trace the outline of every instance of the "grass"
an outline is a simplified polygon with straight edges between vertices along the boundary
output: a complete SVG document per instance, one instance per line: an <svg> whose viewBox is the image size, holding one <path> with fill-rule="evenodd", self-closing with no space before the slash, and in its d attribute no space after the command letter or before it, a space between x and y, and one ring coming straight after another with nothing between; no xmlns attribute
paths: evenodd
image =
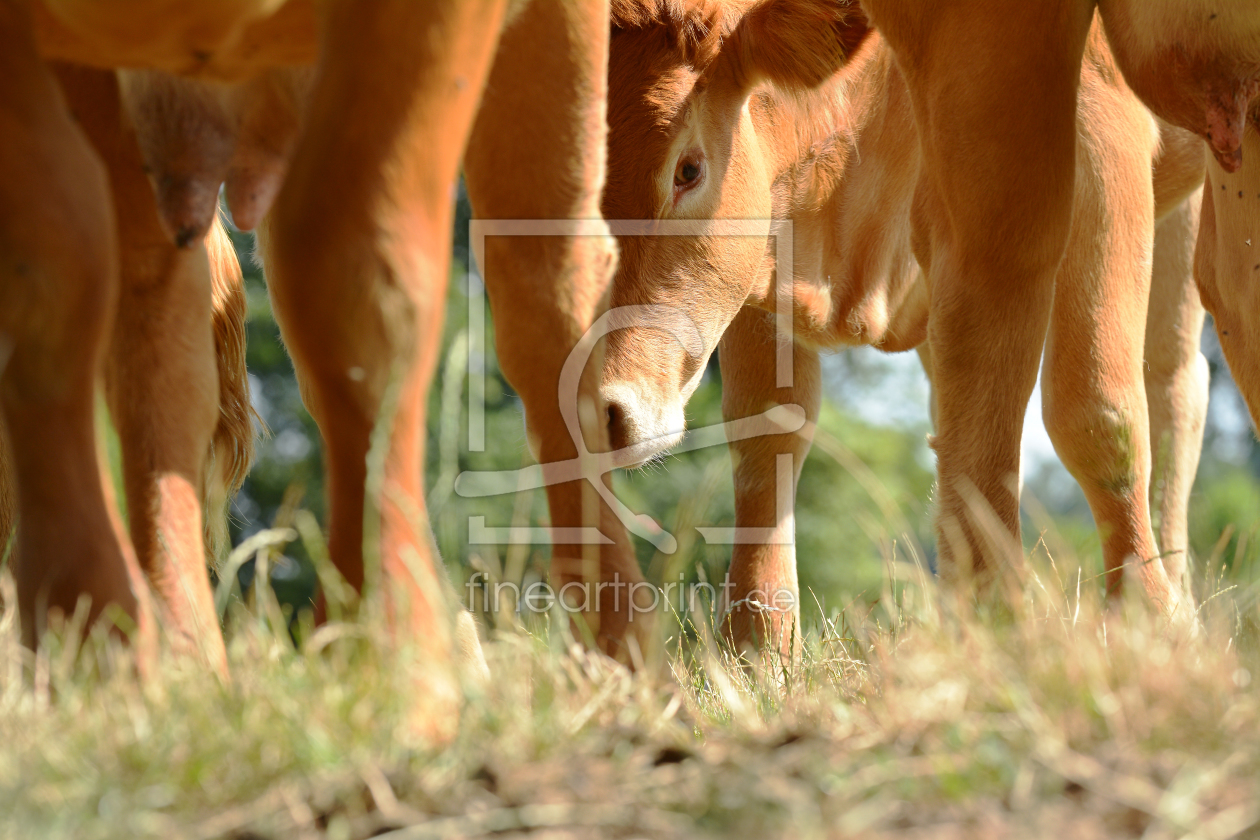
<svg viewBox="0 0 1260 840"><path fill-rule="evenodd" d="M1138 608L1121 615L1101 610L1090 588L1044 568L1019 620L946 609L932 586L906 582L893 612L854 606L808 634L801 666L776 673L742 668L714 644L673 639L662 646L662 667L633 674L574 646L560 621L499 633L485 645L494 680L482 690L471 686L457 737L446 747L418 742L408 734L410 660L390 651L375 623L327 625L295 648L285 632L273 632L269 609L234 606L229 642L233 681L221 685L190 664L168 660L160 674L141 685L129 673L127 649L95 636L81 646L54 639L35 657L18 646L12 582L0 576L0 832L4 837L329 838L570 837L934 838L1065 837L1218 838L1260 836L1260 701L1250 676L1260 671L1251 631L1254 600L1235 588L1205 602L1198 638L1176 638Z"/></svg>

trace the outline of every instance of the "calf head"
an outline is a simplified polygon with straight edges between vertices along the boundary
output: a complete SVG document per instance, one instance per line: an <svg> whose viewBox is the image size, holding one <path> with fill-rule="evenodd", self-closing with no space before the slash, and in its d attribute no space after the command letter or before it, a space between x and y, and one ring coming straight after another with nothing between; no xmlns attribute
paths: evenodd
<svg viewBox="0 0 1260 840"><path fill-rule="evenodd" d="M771 231L777 177L797 152L778 149L758 133L753 114L770 96L791 97L831 79L864 38L868 27L855 2L831 0L764 0L751 4L640 2L613 2L608 115L610 152L602 211L618 236L621 256L611 295L612 314L625 313L608 337L601 393L607 405L610 440L622 463L641 463L678 442L684 427L683 410L723 332L744 304L773 306L774 264Z"/></svg>

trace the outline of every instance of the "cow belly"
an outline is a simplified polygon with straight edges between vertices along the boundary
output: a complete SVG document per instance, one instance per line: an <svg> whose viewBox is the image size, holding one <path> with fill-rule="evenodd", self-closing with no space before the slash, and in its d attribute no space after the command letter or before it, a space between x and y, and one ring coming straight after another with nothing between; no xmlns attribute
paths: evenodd
<svg viewBox="0 0 1260 840"><path fill-rule="evenodd" d="M144 67L185 75L226 80L246 78L266 67L314 63L317 51L316 24L313 0L218 0L212 3L189 3L182 0L47 0L34 6L37 41L44 58L103 68Z"/></svg>
<svg viewBox="0 0 1260 840"><path fill-rule="evenodd" d="M1207 0L1105 0L1098 5L1117 61L1131 87L1158 116L1204 137L1226 171L1235 172L1241 163L1242 132L1250 104L1260 92L1260 4L1253 2L1214 3Z"/></svg>

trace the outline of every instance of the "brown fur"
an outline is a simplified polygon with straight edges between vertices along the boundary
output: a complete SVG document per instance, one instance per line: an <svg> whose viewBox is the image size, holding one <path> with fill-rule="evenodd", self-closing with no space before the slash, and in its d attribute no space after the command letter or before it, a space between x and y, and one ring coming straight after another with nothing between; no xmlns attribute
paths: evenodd
<svg viewBox="0 0 1260 840"><path fill-rule="evenodd" d="M1258 117L1253 105L1260 93L1260 10L1253 2L1220 3L1209 0L1100 0L1099 9L1119 63L1130 85L1156 114L1205 138L1224 170L1234 172L1241 166L1243 133L1249 116L1254 123Z"/></svg>
<svg viewBox="0 0 1260 840"><path fill-rule="evenodd" d="M475 217L482 219L597 219L605 164L608 13L599 5L533 0L504 33L465 157L465 178ZM478 260L494 315L496 349L503 372L522 400L530 449L542 464L577 457L574 434L594 453L607 449L607 440L599 404L599 347L576 384L579 406L560 404L571 399L560 386L563 367L606 304L606 293L617 261L616 244L599 226L586 236L488 236ZM558 528L597 527L609 542L594 546L558 540L552 546L551 574L555 587L584 582L593 594L580 622L598 647L628 663L634 660L632 640L647 640L649 627L642 614L632 621L625 585L643 582L626 529L585 481L569 481L546 488L551 524ZM572 433L563 418L566 407L578 416ZM621 582L622 586L594 589L600 582Z"/></svg>
<svg viewBox="0 0 1260 840"><path fill-rule="evenodd" d="M1194 259L1194 271L1204 306L1212 315L1219 340L1234 379L1246 401L1254 424L1260 426L1260 282L1260 260L1256 250L1260 243L1260 135L1249 126L1242 139L1242 163L1238 171L1230 173L1216 161L1210 163L1204 189L1202 216Z"/></svg>
<svg viewBox="0 0 1260 840"><path fill-rule="evenodd" d="M0 387L14 454L21 522L15 565L25 642L34 645L50 612L71 612L81 595L91 596L93 615L112 602L139 621L142 641L153 638L130 545L113 530L110 501L97 470L92 406L102 368L124 445L141 453L127 474L132 533L171 628L221 668L223 661L204 565L198 492L204 477L204 456L219 420L209 270L201 248L178 249L162 229L134 138L128 142L117 113L117 94L99 76L82 78L104 96L84 96L76 110L96 121L113 186L112 203L105 169L85 143L38 52L96 67L135 66L237 81L321 52L321 78L311 93L313 129L304 133L272 216L271 289L296 362L312 389L312 407L329 442L332 555L347 578L361 580L365 502L380 510L380 549L399 625L420 640L435 667L417 705L417 725L434 732L449 725L452 640L424 517L421 483L424 390L431 370L446 273L451 188L489 60L503 3L390 3L370 8L344 0L326 2L317 21L311 3L293 0L271 17L272 0L174 10L160 0L132 0L101 23L96 4L37 4L34 19L25 0L0 0L0 121L11 140L0 155L0 233L19 262L0 267L1 329L16 346ZM370 433L385 408L393 422L382 484L368 495L364 479ZM109 330L120 293L118 328Z"/></svg>
<svg viewBox="0 0 1260 840"><path fill-rule="evenodd" d="M694 70L704 70L716 55L723 37L729 33L732 19L739 19L730 12L738 6L716 2L685 2L681 0L656 0L652 2L640 2L636 0L612 0L610 7L611 25L615 31L653 29L663 35L666 43Z"/></svg>

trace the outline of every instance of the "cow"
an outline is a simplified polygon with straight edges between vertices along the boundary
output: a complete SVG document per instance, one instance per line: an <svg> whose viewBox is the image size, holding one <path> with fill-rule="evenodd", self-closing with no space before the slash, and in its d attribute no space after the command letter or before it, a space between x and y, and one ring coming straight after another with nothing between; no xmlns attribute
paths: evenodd
<svg viewBox="0 0 1260 840"><path fill-rule="evenodd" d="M197 650L220 672L226 663L206 579L201 496L216 496L221 503L248 465L253 430L243 370L244 302L233 250L212 212L197 234L174 244L164 236L132 133L122 116L112 70L86 71L49 63L56 60L105 68L125 61L108 41L122 29L141 53L166 33L201 44L208 18L187 10L164 34L148 13L174 11L145 3L110 9L108 26L86 23L102 9L96 4L22 2L0 3L0 39L7 74L0 93L0 112L10 139L0 165L0 231L6 259L0 269L0 325L10 349L0 384L19 524L13 557L23 641L34 646L51 613L69 614L85 595L91 600L88 624L112 604L137 625L141 652L150 650L154 632L143 568L176 645ZM100 479L93 418L98 382L102 381L122 443L124 480L130 501L130 538L122 532L107 483ZM213 445L216 469L207 469L206 455Z"/></svg>
<svg viewBox="0 0 1260 840"><path fill-rule="evenodd" d="M74 0L0 0L0 123L9 139L0 155L0 326L12 349L0 385L22 522L14 558L24 642L35 645L50 612L69 613L86 594L93 619L111 604L138 623L140 638L152 638L139 572L98 472L91 397L109 345L108 326L118 292L118 230L131 207L114 209L104 168L74 121L48 61L102 69L126 67L245 87L272 73L314 66L292 148L279 147L284 182L277 188L250 179L247 156L222 152L223 139L251 137L250 96L228 95L230 122L210 165L194 161L187 172L241 171L240 190L227 190L234 213L257 222L274 311L326 449L330 554L344 578L357 587L368 581L364 542L376 557L395 636L413 641L431 666L417 698L417 723L448 724L455 648L443 580L425 518L422 479L425 397L437 350L449 254L452 192L467 139L469 184L481 212L500 217L596 219L603 166L607 7L600 4L447 0L379 3L242 0L204 7L150 0L102 5ZM572 430L555 404L559 369L600 306L616 260L613 241L598 221L585 234L487 244L487 280L506 372L525 402L531 439L543 457L565 458L582 444L596 450L606 434L601 423L582 418ZM158 186L157 222L176 247L196 245L213 214L197 178L180 185L152 165L173 149L162 118L146 121L139 104L158 88L142 74L124 77L120 96L137 119L141 166ZM603 547L570 546L569 574L591 577L590 564L638 575L617 519L594 510L614 536ZM550 489L554 525L583 525L582 481L570 481ZM591 614L602 646L626 652L628 604ZM157 358L134 387L143 395L171 379ZM203 623L166 606L187 637L207 631ZM205 574L185 579L195 602L206 603ZM597 376L579 383L585 402L597 402ZM196 126L185 126L186 147L197 145Z"/></svg>
<svg viewBox="0 0 1260 840"><path fill-rule="evenodd" d="M130 535L140 565L167 609L166 623L176 631L175 643L200 653L220 671L226 663L211 604L192 598L198 589L185 583L185 575L204 576L205 556L222 556L227 546L227 499L241 485L253 456L254 422L245 367L246 298L237 256L222 221L214 218L200 246L177 249L157 227L152 197L121 116L113 73L58 66L58 81L77 120L106 165L119 222L121 288L105 362L105 391L120 438L122 471L128 493ZM0 446L4 489L0 493L0 537L7 545L16 528L16 499L11 452ZM155 366L175 379L154 384L145 373ZM192 621L200 624L196 632L183 632Z"/></svg>
<svg viewBox="0 0 1260 840"><path fill-rule="evenodd" d="M601 306L614 255L610 238L600 235L597 200L603 165L603 107L605 18L602 14L576 15L542 3L512 7L464 158L465 175L475 219L583 219L585 230L546 236L488 236L479 259L495 320L502 369L524 403L530 448L543 463L571 461L578 453L558 400L562 367ZM216 84L153 70L119 72L123 92L168 234L175 238L193 235L210 215L221 182L236 225L247 230L256 226L286 168L309 94L310 73L300 68L284 68L238 85ZM641 646L648 628L642 613L635 625L617 590L643 582L623 525L601 499L583 502L582 482L562 481L547 486L554 535L552 573L558 587L617 580L621 587L600 589L583 618L599 650L630 662L629 635ZM595 524L607 542L593 550L565 538L579 526ZM564 32L567 50L541 49L537 31ZM267 224L261 225L259 253L265 268L271 261ZM597 382L590 376L580 384L589 399L596 394ZM597 424L585 433L592 444L601 431ZM522 143L522 126L532 127L533 135Z"/></svg>
<svg viewBox="0 0 1260 840"><path fill-rule="evenodd" d="M1017 338L1047 329L1055 277L1068 244L1077 166L1077 98L1081 65L1095 9L1095 0L1023 3L1016 11L983 0L954 0L942 3L919 0L863 0L863 8L889 45L906 80L923 151L922 178L939 201L938 223L919 225L920 235L940 257L925 267L932 296L932 347L951 349L935 366L936 376L972 386L943 397L937 410L956 433L936 440L939 506L953 517L965 508L964 495L975 491L1011 535L1019 534L1017 499L1004 479L1018 469L1018 440L1011 435L991 436L982 419L1028 398L1039 359L1034 345L1021 345ZM1159 116L1210 141L1213 121L1228 123L1212 144L1215 156L1229 165L1243 139L1236 130L1257 71L1255 2L1231 4L1227 12L1203 0L1101 0L1097 6L1115 44L1118 67ZM1000 294L1020 299L997 324L988 319L983 302ZM990 452L980 483L963 478L969 453ZM962 535L973 548L981 545L970 528ZM1255 362L1239 356L1233 370ZM1162 87L1170 93L1166 104L1155 91ZM1150 60L1160 55L1178 60Z"/></svg>
<svg viewBox="0 0 1260 840"><path fill-rule="evenodd" d="M1185 586L1185 505L1198 455L1206 403L1206 366L1194 342L1203 317L1188 282L1197 190L1204 174L1204 146L1188 132L1155 121L1124 83L1097 25L1076 64L1081 114L1070 121L1076 185L1042 185L1069 204L1068 247L1043 295L1028 296L979 280L1005 259L1042 260L1051 255L1025 252L1026 231L1001 227L984 236L965 290L941 281L943 267L964 256L950 241L967 227L954 213L987 210L998 200L1013 215L1033 197L1010 194L994 161L943 177L933 166L936 143L945 143L949 127L923 122L907 60L882 33L871 33L855 3L839 16L832 5L799 0L766 0L753 6L628 1L614 4L609 96L609 167L602 211L609 220L649 220L642 235L620 235L621 258L612 291L611 308L650 306L690 323L695 340L681 340L677 326L646 320L609 335L602 386L611 445L642 460L670 447L682 432L682 408L713 350L721 346L724 418L735 421L789 403L804 410L802 432L731 441L738 527L771 529L772 539L734 545L723 630L737 647L756 639L785 655L799 648L791 509L780 502L777 461L790 455L794 489L820 403L818 350L865 343L893 352L920 346L933 387L934 447L938 462L936 530L941 577L1003 594L1021 580L1017 485L1021 424L1044 344L1045 420L1060 457L1082 486L1103 536L1108 592L1118 593L1126 570L1158 612L1187 620L1192 609ZM719 222L732 219L791 220L791 276L776 275L778 254L766 235L722 236ZM1166 446L1162 562L1152 529L1148 502L1152 429ZM795 346L786 383L776 368L775 306L784 307L785 292ZM1161 338L1149 372L1143 362L1153 241L1160 260L1149 329ZM652 236L652 223L698 220L692 236ZM968 90L954 89L953 118L974 119ZM1042 163L1032 146L1025 162L1007 161L1014 182ZM1069 103L1040 99L1038 105L1076 114L1077 81ZM960 208L947 190L958 187L978 203ZM769 603L772 593L791 593L786 606ZM1175 323L1176 341L1161 337Z"/></svg>

